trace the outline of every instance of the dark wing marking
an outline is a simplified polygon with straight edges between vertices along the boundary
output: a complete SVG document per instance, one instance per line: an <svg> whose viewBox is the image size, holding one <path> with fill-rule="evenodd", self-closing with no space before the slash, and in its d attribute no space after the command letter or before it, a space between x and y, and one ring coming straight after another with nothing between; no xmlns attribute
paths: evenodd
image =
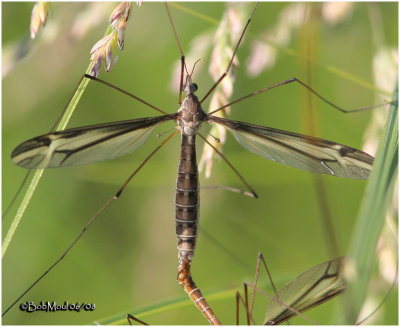
<svg viewBox="0 0 400 327"><path fill-rule="evenodd" d="M12 161L16 164L27 169L50 168L83 165L110 159L124 155L133 151L145 143L150 136L156 125L162 122L176 119L177 114L122 121L74 128L62 131L46 134L29 140L24 142L15 148L11 156Z"/></svg>
<svg viewBox="0 0 400 327"><path fill-rule="evenodd" d="M374 158L367 154L359 150L333 142L313 137L257 125L250 124L238 121L233 121L210 115L208 115L208 122L213 122L218 123L226 127L232 132L239 143L252 152L270 160L289 166L314 173L325 174L354 179L367 179L371 170Z"/></svg>

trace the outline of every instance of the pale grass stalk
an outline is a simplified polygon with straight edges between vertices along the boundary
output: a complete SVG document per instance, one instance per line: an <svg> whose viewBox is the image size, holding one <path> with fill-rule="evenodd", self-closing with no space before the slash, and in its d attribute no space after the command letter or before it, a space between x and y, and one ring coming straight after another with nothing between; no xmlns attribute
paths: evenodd
<svg viewBox="0 0 400 327"><path fill-rule="evenodd" d="M266 70L273 68L278 56L281 52L279 50L287 47L291 41L293 36L295 36L303 21L309 18L303 15L306 11L303 3L296 3L292 4L288 4L282 11L276 24L272 27L267 29L262 33L261 40L252 41L250 57L246 61L247 71L250 76L257 76ZM353 4L341 2L328 2L322 4L322 19L328 24L332 26L342 23L351 17L353 10Z"/></svg>
<svg viewBox="0 0 400 327"><path fill-rule="evenodd" d="M110 12L115 5L116 4L111 3L101 2L94 2L92 3L88 3L86 7L77 14L74 20L70 29L69 36L72 40L78 40L82 39L93 29L104 23L104 20L109 18Z"/></svg>
<svg viewBox="0 0 400 327"><path fill-rule="evenodd" d="M265 70L268 70L272 68L276 62L276 58L279 53L278 49L287 47L295 33L302 24L302 22L308 20L304 15L305 11L305 4L301 3L294 3L292 4L288 4L282 11L279 16L278 22L271 28L266 29L262 34L259 40L252 42L250 55L246 63L247 73L251 76L257 76Z"/></svg>
<svg viewBox="0 0 400 327"><path fill-rule="evenodd" d="M323 20L327 23L333 26L334 25L341 23L351 18L353 12L354 4L351 2L325 2L322 6L322 10Z"/></svg>
<svg viewBox="0 0 400 327"><path fill-rule="evenodd" d="M288 4L282 11L276 24L272 27L267 29L258 36L258 41L254 41L252 45L250 55L246 62L246 70L249 76L259 76L263 71L271 69L274 65L278 56L283 54L294 57L299 57L297 53L292 49L288 48L289 43L300 25L302 20L307 18L302 16L304 3L295 3L293 4ZM386 89L382 89L367 81L346 71L331 65L318 62L311 62L318 67L323 69L327 72L361 86L368 90L390 96L391 92ZM337 3L323 3L323 11L326 6L332 6L338 13L334 14L335 18L327 18L323 15L323 21L330 20L327 24L332 25L339 24L346 21L351 15L354 9L357 4L353 3L345 8L338 8L343 5ZM310 61L306 58L300 58L303 60ZM260 42L266 46L260 46Z"/></svg>
<svg viewBox="0 0 400 327"><path fill-rule="evenodd" d="M51 15L52 19L47 20L45 29L40 33L40 37L28 47L25 44L30 42L23 38L3 45L2 57L2 77L4 78L13 71L24 58L31 54L36 52L38 48L49 47L53 44L61 39L66 37L63 33L67 27L63 24L63 20L59 18L58 4L54 4L54 10L51 11L55 13ZM74 21L69 29L68 36L68 41L76 41L82 39L93 29L104 23L104 19L108 19L110 12L110 3L100 2L102 3L95 2L97 3L88 3L83 10L80 10L75 16ZM21 53L21 47L27 50Z"/></svg>
<svg viewBox="0 0 400 327"><path fill-rule="evenodd" d="M199 163L199 171L205 170L205 177L208 178L211 176L211 172L215 155L215 151L206 143L204 145L202 154ZM222 126L218 124L214 124L209 133L207 139L218 151L222 151L222 146L226 140L226 129ZM212 96L210 103L210 108L217 108L227 103L227 100L223 93L220 89L217 89ZM218 111L215 115L222 117L226 117L225 111ZM225 108L227 112L230 110L230 107ZM215 140L218 139L218 142Z"/></svg>
<svg viewBox="0 0 400 327"><path fill-rule="evenodd" d="M247 11L247 7L240 4L237 4L228 6L219 25L213 41L214 45L209 68L209 72L215 83L225 71L230 61L235 47L239 39L243 27L242 23ZM236 53L236 55L231 68L228 74L217 87L212 96L209 108L209 112L216 109L229 102L231 96L233 92L233 86L235 79L235 75L234 71L239 64ZM206 170L205 174L207 178L210 177L215 155L215 151L209 145L205 144L203 150L199 163L199 171L205 168ZM226 138L226 133L225 129L214 125L211 129L207 138L208 141L215 146L217 150L221 151ZM226 108L215 114L221 117L225 117L229 112L230 108ZM219 143L215 142L215 138L219 139Z"/></svg>

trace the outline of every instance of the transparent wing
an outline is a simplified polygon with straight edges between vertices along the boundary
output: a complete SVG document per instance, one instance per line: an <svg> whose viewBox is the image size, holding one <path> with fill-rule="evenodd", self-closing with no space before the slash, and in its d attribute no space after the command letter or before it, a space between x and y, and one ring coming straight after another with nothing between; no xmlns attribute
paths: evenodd
<svg viewBox="0 0 400 327"><path fill-rule="evenodd" d="M300 275L295 279L278 291L267 307L265 319L263 324L279 324L297 315L291 308L299 312L303 312L331 299L345 290L345 285L343 280L340 275L340 270L344 257L336 259L319 264L311 268Z"/></svg>
<svg viewBox="0 0 400 327"><path fill-rule="evenodd" d="M124 155L133 151L145 143L148 139L157 124L166 121L176 119L176 114L145 118L116 122L75 128L43 135L24 142L15 148L11 156L12 161L16 164L27 169L50 168L83 165L110 159Z"/></svg>
<svg viewBox="0 0 400 327"><path fill-rule="evenodd" d="M227 127L234 135L240 144L252 152L265 158L289 166L314 173L326 174L353 179L367 179L371 170L373 162L373 157L359 150L347 146L313 137L303 135L266 127L221 118L210 115L207 122L215 122Z"/></svg>

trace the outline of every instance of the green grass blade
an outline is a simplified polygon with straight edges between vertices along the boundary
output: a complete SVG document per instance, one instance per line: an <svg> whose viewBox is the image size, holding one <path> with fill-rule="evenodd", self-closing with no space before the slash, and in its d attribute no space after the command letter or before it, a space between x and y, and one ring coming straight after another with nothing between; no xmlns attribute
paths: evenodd
<svg viewBox="0 0 400 327"><path fill-rule="evenodd" d="M27 190L23 199L11 224L9 230L8 228L7 234L3 241L2 246L2 258L6 252L14 234L29 203L35 189L43 173L43 169L41 169L36 171Z"/></svg>
<svg viewBox="0 0 400 327"><path fill-rule="evenodd" d="M34 193L39 182L43 174L43 169L35 170L35 173L21 202L9 228L6 236L3 241L2 246L2 258L6 252L16 230ZM73 94L69 103L64 112L64 113L56 127L55 130L58 131L65 129L90 81L89 79L83 78L76 89L75 93ZM93 63L91 61L85 73L89 73L92 67Z"/></svg>
<svg viewBox="0 0 400 327"><path fill-rule="evenodd" d="M385 222L385 215L389 204L392 198L398 167L398 105L396 101L396 104L391 106L387 122L381 138L374 164L359 213L357 219L354 236L349 251L348 264L345 270L348 283L348 289L344 295L345 324L354 324L367 295L369 285L376 262L376 252L378 240ZM398 98L397 90L394 99Z"/></svg>
<svg viewBox="0 0 400 327"><path fill-rule="evenodd" d="M19 206L16 214L13 219L9 229L8 228L7 234L3 241L2 246L2 257L4 256L19 224L32 197L41 178L43 174L43 169L35 170L35 173L25 193L24 197ZM86 78L82 78L77 87L62 115L55 127L54 131L59 131L64 130L67 126L80 100L88 85L91 80ZM94 62L91 60L87 69L85 73L89 74L93 66ZM112 29L109 25L104 35L109 34Z"/></svg>
<svg viewBox="0 0 400 327"><path fill-rule="evenodd" d="M180 309L193 306L193 302L188 297L184 296L163 301L134 310L130 311L134 316L145 321L147 318L157 314ZM209 293L206 295L207 301L215 301L227 299L234 299L236 292L238 288L234 287L235 288L231 288ZM96 324L107 325L126 324L127 320L125 315L129 312L123 312L125 313L120 313L108 318L105 318L99 321L96 321ZM151 321L147 322L151 324Z"/></svg>

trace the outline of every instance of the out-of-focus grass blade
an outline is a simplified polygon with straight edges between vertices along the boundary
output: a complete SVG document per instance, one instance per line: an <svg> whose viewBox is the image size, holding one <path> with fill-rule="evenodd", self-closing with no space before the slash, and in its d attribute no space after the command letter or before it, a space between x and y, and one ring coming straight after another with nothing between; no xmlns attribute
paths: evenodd
<svg viewBox="0 0 400 327"><path fill-rule="evenodd" d="M348 286L347 290L344 295L344 300L345 324L354 324L366 297L370 281L376 262L376 252L378 240L384 226L386 210L393 195L393 191L398 170L398 104L396 100L396 104L391 106L385 128L383 132L371 174L368 182L363 200L357 219L356 225L344 271ZM395 91L394 99L398 99L398 91Z"/></svg>
<svg viewBox="0 0 400 327"><path fill-rule="evenodd" d="M154 315L175 310L181 309L185 307L189 307L193 305L193 303L190 298L184 297L179 297L155 303L138 309L132 310L134 316L147 322L151 324L151 321L146 321L146 319ZM210 301L214 301L230 299L234 299L237 287L232 288L218 291L214 293L208 293L206 298ZM123 312L115 315L95 322L96 325L107 325L126 324L127 321L126 316L127 312Z"/></svg>

